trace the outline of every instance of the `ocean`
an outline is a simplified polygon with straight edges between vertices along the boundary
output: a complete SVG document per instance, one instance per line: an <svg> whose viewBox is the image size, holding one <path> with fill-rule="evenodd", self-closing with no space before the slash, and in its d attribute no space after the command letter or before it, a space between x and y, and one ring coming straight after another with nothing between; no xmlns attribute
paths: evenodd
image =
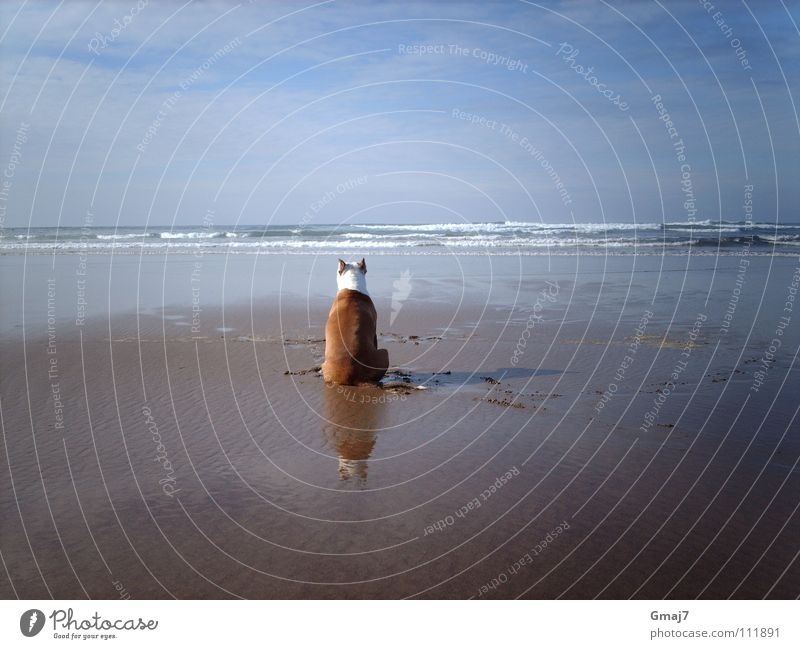
<svg viewBox="0 0 800 649"><path fill-rule="evenodd" d="M548 255L552 254L651 255L739 255L743 254L791 256L800 253L800 223L759 223L704 220L693 222L647 223L553 223L501 222L402 225L398 224L286 225L187 226L6 228L0 232L0 254L45 254L52 253L113 254L192 253L197 251L232 254L343 254L486 255Z"/></svg>

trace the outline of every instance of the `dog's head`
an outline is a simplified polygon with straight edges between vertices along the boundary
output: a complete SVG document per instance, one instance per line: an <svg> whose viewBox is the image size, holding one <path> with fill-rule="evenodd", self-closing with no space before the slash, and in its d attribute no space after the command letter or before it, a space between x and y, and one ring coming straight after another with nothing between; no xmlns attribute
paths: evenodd
<svg viewBox="0 0 800 649"><path fill-rule="evenodd" d="M338 261L337 283L338 289L346 289L355 290L367 294L365 277L367 270L364 258L358 262L346 262L340 259Z"/></svg>
<svg viewBox="0 0 800 649"><path fill-rule="evenodd" d="M338 273L340 276L347 272L359 272L366 275L367 270L365 260L363 257L362 260L358 262L352 262L348 263L340 259L338 261Z"/></svg>

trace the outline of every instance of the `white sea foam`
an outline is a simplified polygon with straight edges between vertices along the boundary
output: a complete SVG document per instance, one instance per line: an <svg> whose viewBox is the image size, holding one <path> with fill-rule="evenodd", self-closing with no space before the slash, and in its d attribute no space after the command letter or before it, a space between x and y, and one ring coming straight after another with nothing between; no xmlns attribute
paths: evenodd
<svg viewBox="0 0 800 649"><path fill-rule="evenodd" d="M114 234L98 234L94 236L98 240L129 240L140 239L153 235L150 233L118 233Z"/></svg>
<svg viewBox="0 0 800 649"><path fill-rule="evenodd" d="M162 239L200 239L224 237L227 236L227 232L188 231L190 232L161 232L159 236Z"/></svg>
<svg viewBox="0 0 800 649"><path fill-rule="evenodd" d="M800 244L800 224L751 224L707 220L698 222L638 223L527 223L514 221L490 223L310 225L302 229L286 226L220 226L213 231L198 226L134 230L127 226L117 233L105 227L89 232L76 228L4 229L0 252L7 254L52 252L133 253L190 253L197 250L243 254L251 253L342 254L353 252L417 254L486 254L537 254L608 253L613 250L621 254L693 250L692 254L706 254L710 251L734 250L748 242L768 254L793 250Z"/></svg>

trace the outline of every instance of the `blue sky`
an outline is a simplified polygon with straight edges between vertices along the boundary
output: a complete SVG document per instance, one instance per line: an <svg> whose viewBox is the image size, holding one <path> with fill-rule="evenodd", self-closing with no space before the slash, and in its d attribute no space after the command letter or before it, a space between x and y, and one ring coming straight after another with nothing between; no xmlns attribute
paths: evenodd
<svg viewBox="0 0 800 649"><path fill-rule="evenodd" d="M93 225L198 224L208 215L218 224L499 221L586 222L669 222L706 219L742 220L745 185L753 185L754 221L800 221L800 95L800 9L796 3L768 2L461 2L166 2L111 1L0 3L0 163L7 181L2 199L3 227L82 225L90 213Z"/></svg>

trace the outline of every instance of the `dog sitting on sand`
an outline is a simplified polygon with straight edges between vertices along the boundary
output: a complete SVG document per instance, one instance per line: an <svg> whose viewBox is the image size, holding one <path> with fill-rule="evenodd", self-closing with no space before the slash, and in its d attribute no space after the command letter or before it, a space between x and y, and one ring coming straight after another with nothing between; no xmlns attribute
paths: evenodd
<svg viewBox="0 0 800 649"><path fill-rule="evenodd" d="M339 259L337 278L338 291L329 314L326 326L325 360L322 366L323 379L328 383L344 385L375 384L385 375L389 364L387 349L378 349L376 331L377 313L366 287L366 264L364 259L356 263L347 263Z"/></svg>

